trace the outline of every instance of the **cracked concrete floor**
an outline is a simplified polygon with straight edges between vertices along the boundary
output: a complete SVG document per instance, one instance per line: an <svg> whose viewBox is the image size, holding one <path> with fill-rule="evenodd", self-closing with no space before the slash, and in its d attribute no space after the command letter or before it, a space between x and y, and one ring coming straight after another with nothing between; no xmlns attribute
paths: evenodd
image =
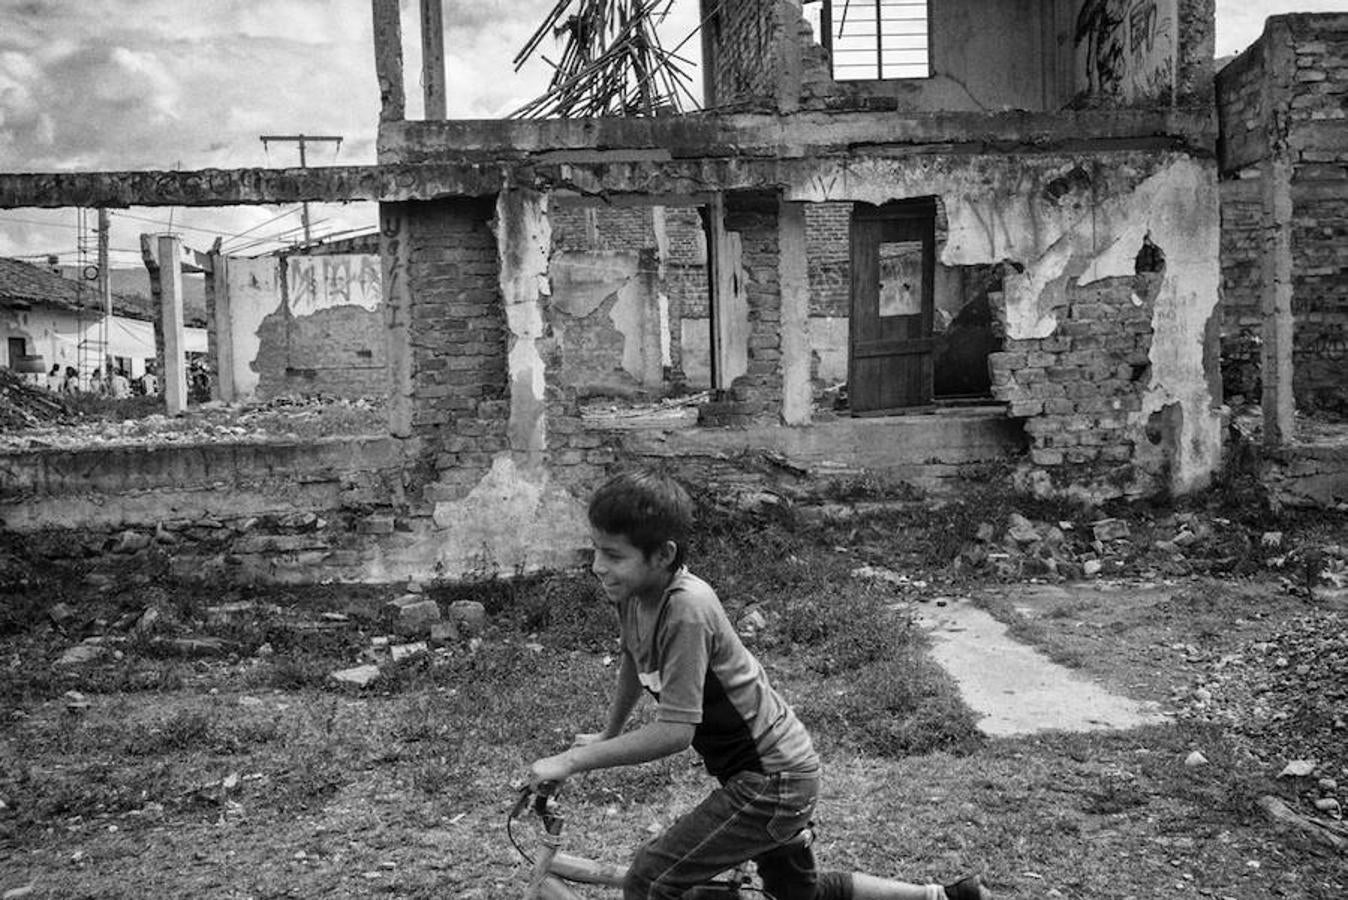
<svg viewBox="0 0 1348 900"><path fill-rule="evenodd" d="M1057 664L1036 649L1010 636L1005 625L967 600L951 600L945 606L925 605L920 608L918 622L932 637L933 656L957 682L966 703L980 717L978 727L989 736L1012 736L1052 730L1081 731L1130 728L1167 721L1155 704L1139 702L1113 692L1075 671Z"/></svg>

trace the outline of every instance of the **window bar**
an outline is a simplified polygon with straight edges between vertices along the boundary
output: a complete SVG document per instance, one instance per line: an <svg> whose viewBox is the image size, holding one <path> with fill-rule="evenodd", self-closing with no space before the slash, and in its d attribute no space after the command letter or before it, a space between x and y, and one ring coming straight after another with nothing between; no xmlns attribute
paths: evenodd
<svg viewBox="0 0 1348 900"><path fill-rule="evenodd" d="M876 47L876 78L884 78L884 67L883 63L884 53L884 35L882 6L883 0L875 0L874 4Z"/></svg>

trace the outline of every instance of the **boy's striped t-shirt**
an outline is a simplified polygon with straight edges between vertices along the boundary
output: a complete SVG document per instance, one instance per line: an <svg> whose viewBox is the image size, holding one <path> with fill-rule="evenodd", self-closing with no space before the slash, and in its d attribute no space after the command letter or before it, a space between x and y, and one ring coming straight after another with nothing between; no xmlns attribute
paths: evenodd
<svg viewBox="0 0 1348 900"><path fill-rule="evenodd" d="M807 730L770 683L759 661L747 650L732 626L714 590L703 580L680 568L656 605L633 600L619 608L622 650L631 656L640 682L658 701L657 720L696 725L693 744L711 774L724 779L743 770L765 773L814 771L820 763Z"/></svg>

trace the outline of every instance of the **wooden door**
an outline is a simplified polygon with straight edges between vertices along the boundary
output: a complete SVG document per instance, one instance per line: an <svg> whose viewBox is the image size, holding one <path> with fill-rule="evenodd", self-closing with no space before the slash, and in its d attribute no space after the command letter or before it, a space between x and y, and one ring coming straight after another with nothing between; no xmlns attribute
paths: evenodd
<svg viewBox="0 0 1348 900"><path fill-rule="evenodd" d="M934 204L929 201L909 201L877 207L858 206L854 212L851 230L851 294L848 398L851 413L857 416L900 413L931 405L933 393L934 247Z"/></svg>

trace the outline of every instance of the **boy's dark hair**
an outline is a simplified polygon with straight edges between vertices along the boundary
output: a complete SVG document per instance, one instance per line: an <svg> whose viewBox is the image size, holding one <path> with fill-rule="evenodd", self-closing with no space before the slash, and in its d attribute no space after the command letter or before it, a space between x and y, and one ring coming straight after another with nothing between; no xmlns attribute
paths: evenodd
<svg viewBox="0 0 1348 900"><path fill-rule="evenodd" d="M692 499L680 484L668 476L651 472L629 472L613 477L596 491L589 504L588 517L592 526L606 533L624 536L647 557L663 546L666 541L674 541L677 548L671 569L677 569L683 565L694 516Z"/></svg>

